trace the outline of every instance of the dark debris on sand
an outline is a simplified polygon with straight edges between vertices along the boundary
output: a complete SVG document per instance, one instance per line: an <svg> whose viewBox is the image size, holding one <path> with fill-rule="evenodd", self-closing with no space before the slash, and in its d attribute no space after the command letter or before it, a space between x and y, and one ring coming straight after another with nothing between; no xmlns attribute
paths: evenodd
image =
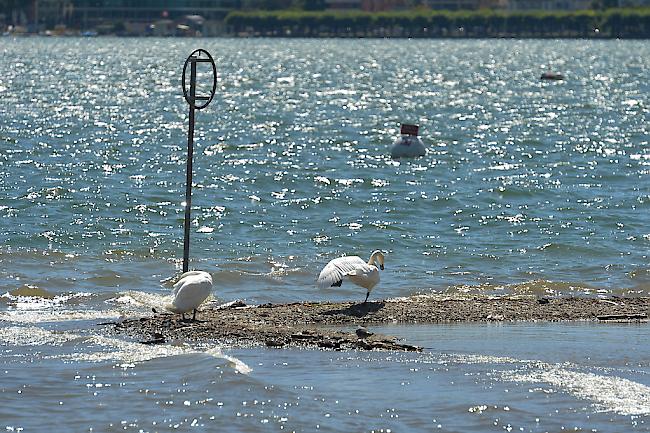
<svg viewBox="0 0 650 433"><path fill-rule="evenodd" d="M207 306L199 312L199 321L182 321L178 315L162 314L115 322L111 331L130 336L150 345L178 339L202 342L207 341L240 345L265 345L269 347L314 347L337 350L347 349L417 351L422 348L400 342L394 337L376 334L361 338L352 330L348 332L337 327L372 326L390 324L424 324L458 322L512 321L596 321L605 322L611 320L646 321L650 306L650 297L609 298L601 299L582 297L557 298L465 296L461 297L414 296L406 298L363 303L308 302L285 304L268 304L249 306L239 301L220 306Z"/></svg>

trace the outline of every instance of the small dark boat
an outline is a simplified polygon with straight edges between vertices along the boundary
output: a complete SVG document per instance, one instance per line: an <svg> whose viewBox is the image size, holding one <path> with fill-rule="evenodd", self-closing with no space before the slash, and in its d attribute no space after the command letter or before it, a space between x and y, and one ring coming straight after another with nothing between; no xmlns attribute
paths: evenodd
<svg viewBox="0 0 650 433"><path fill-rule="evenodd" d="M563 74L550 71L548 71L543 73L542 74L540 78L540 79L545 80L556 80L554 81L564 80L564 78Z"/></svg>

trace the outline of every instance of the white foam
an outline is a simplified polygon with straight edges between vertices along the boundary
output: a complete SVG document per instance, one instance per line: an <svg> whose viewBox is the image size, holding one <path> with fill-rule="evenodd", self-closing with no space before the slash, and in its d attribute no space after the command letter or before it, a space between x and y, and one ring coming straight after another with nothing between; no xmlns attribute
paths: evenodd
<svg viewBox="0 0 650 433"><path fill-rule="evenodd" d="M650 415L650 387L633 381L615 376L605 376L592 373L586 373L564 369L557 366L540 363L541 368L536 368L531 371L521 372L505 372L502 378L515 382L548 383L557 388L563 389L579 398L593 401L598 411L613 412L623 415Z"/></svg>
<svg viewBox="0 0 650 433"><path fill-rule="evenodd" d="M24 346L55 345L59 345L80 337L77 335L65 332L53 332L37 327L7 326L9 327L0 327L0 341L3 345Z"/></svg>
<svg viewBox="0 0 650 433"><path fill-rule="evenodd" d="M77 352L44 357L50 359L59 359L67 361L104 362L115 361L122 368L134 367L136 364L156 359L183 355L202 354L225 360L239 373L244 374L252 373L252 369L242 361L234 357L224 354L219 347L214 347L204 351L198 350L187 345L173 345L167 344L149 345L96 335L85 336L69 332L56 332L33 326L12 326L0 328L0 341L3 345L24 346L55 345L62 345L67 342L78 340L88 343L87 351ZM92 350L98 346L101 350Z"/></svg>
<svg viewBox="0 0 650 433"><path fill-rule="evenodd" d="M160 358L196 354L205 354L214 358L226 360L238 373L245 374L252 372L252 369L243 362L238 359L228 355L223 354L220 348L216 347L204 351L200 351L186 345L172 345L166 344L146 345L103 336L92 336L88 338L89 342L97 346L115 349L111 351L104 351L70 354L66 358L77 361L81 360L92 362L99 362L114 361L118 362L120 367L132 367L136 364Z"/></svg>
<svg viewBox="0 0 650 433"><path fill-rule="evenodd" d="M10 293L2 294L0 298L7 300L8 309L0 312L0 321L29 324L51 322L75 321L84 320L111 319L118 318L123 314L119 311L111 310L101 310L79 309L78 304L93 297L90 293L81 292L59 295L50 295L42 289L34 288L45 295L40 296L24 295L17 295Z"/></svg>
<svg viewBox="0 0 650 433"><path fill-rule="evenodd" d="M15 310L0 312L0 321L29 324L56 322L62 322L88 320L111 319L117 319L122 317L122 313L115 310L77 310L57 309L49 311L38 310Z"/></svg>
<svg viewBox="0 0 650 433"><path fill-rule="evenodd" d="M604 412L612 412L623 415L650 415L650 387L640 383L613 375L606 375L577 371L586 368L572 363L551 364L537 360L529 360L478 354L443 354L437 355L431 354L430 362L442 364L483 364L518 365L523 367L519 369L500 372L500 377L504 380L525 383L547 383L558 389L563 390L581 399L592 401L596 410ZM614 369L606 369L609 374L617 371Z"/></svg>
<svg viewBox="0 0 650 433"><path fill-rule="evenodd" d="M119 294L118 296L107 301L109 303L115 303L132 306L139 307L150 311L151 308L163 309L165 304L169 303L170 295L164 295L138 291L128 291Z"/></svg>
<svg viewBox="0 0 650 433"><path fill-rule="evenodd" d="M478 354L441 354L440 357L439 363L448 363L471 364L482 364L486 363L493 364L518 364L522 363L527 364L537 364L539 361L523 360L510 357L502 357Z"/></svg>
<svg viewBox="0 0 650 433"><path fill-rule="evenodd" d="M68 355L68 359L79 361L101 362L110 361L118 362L121 367L128 367L138 363L149 361L154 359L177 356L192 353L198 353L183 345L176 346L163 344L149 345L96 335L88 337L88 342L92 345L113 350L76 353Z"/></svg>
<svg viewBox="0 0 650 433"><path fill-rule="evenodd" d="M89 293L82 292L59 295L52 295L41 289L36 288L42 293L46 294L46 296L31 296L15 295L9 292L3 293L0 297L6 300L7 304L18 310L34 310L51 308L55 306L60 306L65 304L72 300L83 298L87 298L93 295Z"/></svg>
<svg viewBox="0 0 650 433"><path fill-rule="evenodd" d="M220 348L216 347L214 348L208 349L205 353L216 358L224 359L229 361L231 366L239 373L247 375L253 371L252 368L237 358L227 355L223 354Z"/></svg>

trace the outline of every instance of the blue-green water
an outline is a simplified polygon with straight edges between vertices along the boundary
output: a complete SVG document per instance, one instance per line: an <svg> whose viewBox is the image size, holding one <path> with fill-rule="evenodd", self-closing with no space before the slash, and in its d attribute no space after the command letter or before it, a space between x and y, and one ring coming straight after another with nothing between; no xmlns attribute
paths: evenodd
<svg viewBox="0 0 650 433"><path fill-rule="evenodd" d="M363 298L364 293L347 287L323 292L314 289L314 279L326 261L341 254L369 255L374 248L387 250L386 270L372 297L383 298L423 293L650 294L650 132L650 45L645 41L487 41L78 39L4 38L0 40L0 292L4 375L0 392L1 424L38 431L41 424L20 414L29 401L53 417L65 417L70 407L87 412L72 423L74 430L165 430L186 418L186 428L200 412L204 426L233 424L252 431L261 426L259 418L242 422L234 407L251 398L304 405L287 410L287 430L312 431L317 423L326 430L432 430L444 418L443 431L501 431L504 425L467 408L508 404L514 425L528 431L558 431L560 426L590 430L590 422L599 431L628 430L648 421L647 355L637 352L597 361L600 352L623 353L613 342L631 334L647 346L647 328L531 327L530 333L551 333L560 341L586 338L607 328L613 337L584 348L584 364L561 367L566 348L552 340L524 355L516 349L493 353L462 333L466 327L406 332L449 332L465 344L437 347L412 362L453 358L460 376L482 374L477 386L431 369L432 385L387 355L340 354L253 349L233 352L254 370L244 378L201 348L180 348L170 359L159 353L145 353L124 362L122 342L101 340L86 329L101 319L144 313L170 290L159 283L180 269L188 111L179 86L184 57L199 46L213 53L219 69L219 89L211 106L197 114L193 208L191 266L212 272L218 300L245 299L252 302ZM619 411L611 401L601 402L557 368L587 374L633 381L636 390ZM401 122L418 123L429 153L421 159L393 161L388 154ZM402 382L418 383L400 419L371 412L400 406L388 401ZM551 354L538 371L500 373L501 357L512 357L516 366ZM42 396L20 401L15 394L22 386L60 395L61 406ZM345 383L354 399L337 408L330 400L339 395L331 381ZM527 395L526 373L558 391ZM548 68L564 73L564 82L542 82L537 78ZM136 400L131 419L119 415L124 397ZM197 413L193 404L214 392L222 394ZM558 409L557 424L533 421ZM112 385L97 392L90 377L102 378ZM518 335L509 331L494 337L501 344ZM515 386L522 395L504 396L502 389ZM443 412L437 389L451 399ZM40 345L20 337L42 333ZM165 403L177 389L189 396ZM156 389L165 399L149 397L144 388ZM320 418L314 411L323 406L332 416ZM488 356L477 364L461 356ZM88 399L90 389L107 399ZM267 429L278 430L285 422L269 423ZM307 380L313 364L321 371ZM346 419L356 409L367 414ZM551 381L549 371L566 380Z"/></svg>

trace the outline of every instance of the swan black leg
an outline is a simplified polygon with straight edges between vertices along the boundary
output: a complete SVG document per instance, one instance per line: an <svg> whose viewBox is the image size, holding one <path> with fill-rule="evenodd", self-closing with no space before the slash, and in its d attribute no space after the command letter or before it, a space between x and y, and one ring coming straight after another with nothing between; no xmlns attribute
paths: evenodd
<svg viewBox="0 0 650 433"><path fill-rule="evenodd" d="M196 314L197 310L195 309L194 308L193 313L192 321L196 321Z"/></svg>
<svg viewBox="0 0 650 433"><path fill-rule="evenodd" d="M370 293L368 290L366 297L364 301L364 305L367 301Z"/></svg>
<svg viewBox="0 0 650 433"><path fill-rule="evenodd" d="M181 316L182 316L182 321L183 321L187 320L185 318L185 316L183 312Z"/></svg>

